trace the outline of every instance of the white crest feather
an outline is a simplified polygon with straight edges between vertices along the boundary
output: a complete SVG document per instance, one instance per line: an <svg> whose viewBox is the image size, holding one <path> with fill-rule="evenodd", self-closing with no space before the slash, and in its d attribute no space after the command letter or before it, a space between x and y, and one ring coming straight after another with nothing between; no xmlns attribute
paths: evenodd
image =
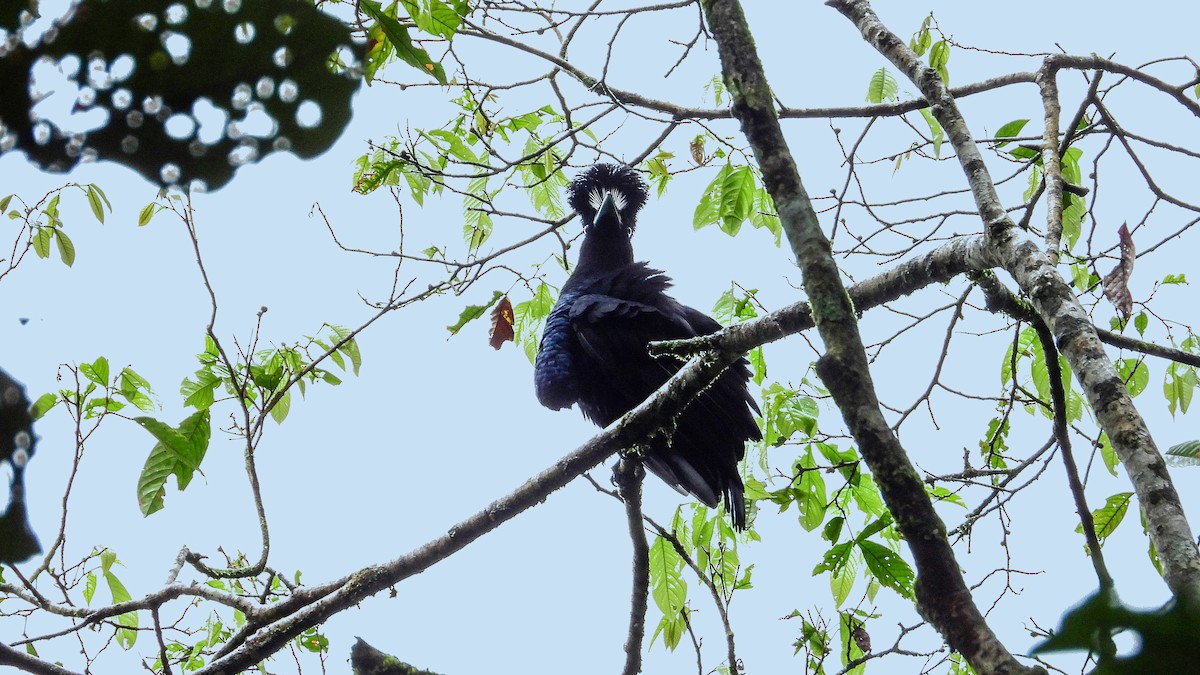
<svg viewBox="0 0 1200 675"><path fill-rule="evenodd" d="M594 210L598 210L606 196L611 196L615 207L618 211L622 210L626 207L627 201L625 195L618 190L607 190L593 189L589 192L588 199L589 204Z"/></svg>

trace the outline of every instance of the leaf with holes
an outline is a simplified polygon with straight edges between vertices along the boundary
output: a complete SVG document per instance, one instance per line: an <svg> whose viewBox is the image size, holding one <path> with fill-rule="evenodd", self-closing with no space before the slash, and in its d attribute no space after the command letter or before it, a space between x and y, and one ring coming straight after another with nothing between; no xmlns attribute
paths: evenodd
<svg viewBox="0 0 1200 675"><path fill-rule="evenodd" d="M0 101L0 118L8 124L19 150L42 169L66 172L87 156L127 165L157 185L217 189L229 181L238 167L282 149L307 159L323 152L338 138L351 117L350 99L361 83L358 66L364 49L351 40L349 26L305 2L184 3L149 5L142 0L81 0L66 21L57 27L54 38L7 55L0 66L7 93ZM98 80L105 82L90 103L75 102L75 115L105 113L106 122L80 139L58 127L64 121L30 114L38 88L31 85L31 65L43 59L58 62L66 57L107 65L100 71L88 67L66 76L81 87ZM273 125L267 133L246 132L248 110L260 111ZM94 215L103 220L106 198L92 185L86 192ZM204 114L223 115L228 123L210 124ZM49 141L42 137L49 125Z"/></svg>
<svg viewBox="0 0 1200 675"><path fill-rule="evenodd" d="M489 336L489 345L498 351L505 342L515 341L514 325L515 319L512 304L508 297L504 296L492 311L491 316L492 321Z"/></svg>
<svg viewBox="0 0 1200 675"><path fill-rule="evenodd" d="M184 490L199 467L206 453L210 436L209 410L205 409L190 415L176 429L147 416L134 419L152 433L158 441L152 449L139 476L136 488L138 504L145 517L163 508L166 482L169 476L175 475L179 491Z"/></svg>
<svg viewBox="0 0 1200 675"><path fill-rule="evenodd" d="M1192 440L1172 446L1168 449L1167 454L1174 465L1200 465L1200 441Z"/></svg>
<svg viewBox="0 0 1200 675"><path fill-rule="evenodd" d="M1118 359L1115 365L1119 375L1126 384L1130 397L1136 397L1146 388L1149 378L1149 370L1141 359Z"/></svg>
<svg viewBox="0 0 1200 675"><path fill-rule="evenodd" d="M1105 544L1107 538L1114 533L1125 517L1133 497L1133 492L1122 492L1113 495L1108 498L1105 505L1092 512L1092 517L1097 537L1101 546ZM1081 523L1075 528L1077 533L1083 534L1083 527Z"/></svg>
<svg viewBox="0 0 1200 675"><path fill-rule="evenodd" d="M379 3L372 0L362 0L358 7L377 23L394 48L396 56L406 63L419 70L433 76L442 85L448 84L444 69L440 63L435 63L426 51L413 41L406 28L395 18L385 13Z"/></svg>
<svg viewBox="0 0 1200 675"><path fill-rule="evenodd" d="M883 585L894 590L905 598L912 598L915 575L910 565L895 552L883 545L873 541L864 540L858 542L859 548L870 571Z"/></svg>

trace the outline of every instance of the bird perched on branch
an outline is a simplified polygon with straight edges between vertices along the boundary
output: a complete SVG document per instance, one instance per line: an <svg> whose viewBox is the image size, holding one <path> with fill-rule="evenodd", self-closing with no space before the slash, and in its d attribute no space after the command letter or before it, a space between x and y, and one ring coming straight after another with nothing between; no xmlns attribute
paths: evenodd
<svg viewBox="0 0 1200 675"><path fill-rule="evenodd" d="M629 167L601 163L578 175L568 188L568 201L583 220L584 232L579 259L547 321L535 364L535 394L543 405L556 411L577 404L584 415L599 426L607 426L647 398L683 366L677 359L652 357L647 350L649 342L687 338L713 333L722 327L713 319L665 294L671 283L664 273L634 259L631 241L638 212L647 200L647 183ZM711 386L694 399L676 419L672 433L651 438L643 453L645 466L679 491L689 493L711 508L723 502L736 528L745 528L744 488L737 465L744 455L746 441L762 439L753 415L760 410L747 389L750 372L746 359L739 360L718 377Z"/></svg>

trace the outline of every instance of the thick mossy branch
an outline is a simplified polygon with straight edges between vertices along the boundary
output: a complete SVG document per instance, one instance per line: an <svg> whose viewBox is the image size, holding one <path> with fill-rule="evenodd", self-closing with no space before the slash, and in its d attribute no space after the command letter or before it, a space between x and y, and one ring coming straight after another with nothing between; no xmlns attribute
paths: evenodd
<svg viewBox="0 0 1200 675"><path fill-rule="evenodd" d="M1183 601L1200 607L1200 556L1180 500L1151 434L1102 346L1095 329L1072 290L1047 257L1033 242L1017 240L1017 230L1006 214L962 116L944 83L907 45L881 23L866 0L829 0L828 4L853 21L864 38L916 84L953 145L963 167L992 249L989 253L995 265L1009 271L1055 338L1061 352L1067 359L1101 427L1105 431L1135 487L1152 542L1158 550L1166 582L1174 594ZM1104 69L1129 75L1133 79L1171 94L1184 108L1200 115L1200 107L1161 82L1098 57L1049 57L1059 67Z"/></svg>
<svg viewBox="0 0 1200 675"><path fill-rule="evenodd" d="M707 23L719 48L725 82L733 98L732 111L755 154L766 186L778 209L781 222L802 272L813 318L827 350L817 363L817 372L831 392L913 554L918 573L917 590L918 608L955 648L981 672L996 673L1037 672L1021 665L998 640L974 603L958 567L943 524L935 512L917 472L884 419L874 389L853 306L805 189L779 124L771 93L741 6L734 0L703 0Z"/></svg>

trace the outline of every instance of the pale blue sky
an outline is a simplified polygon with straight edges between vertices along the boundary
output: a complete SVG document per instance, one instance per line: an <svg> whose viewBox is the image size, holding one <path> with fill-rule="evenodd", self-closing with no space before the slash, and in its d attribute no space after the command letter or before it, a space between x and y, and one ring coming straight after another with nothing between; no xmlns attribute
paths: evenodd
<svg viewBox="0 0 1200 675"><path fill-rule="evenodd" d="M532 367L519 349L490 350L482 320L447 341L446 329L462 308L512 284L501 272L459 298L440 298L390 315L362 335L363 373L336 388L313 386L282 426L271 424L257 454L273 541L271 565L315 583L406 553L497 498L596 432L578 413L545 411L532 396ZM398 589L397 599L373 598L323 627L333 644L329 672L341 672L354 635L417 665L445 673L546 672L612 673L621 663L628 608L629 545L621 506L580 481ZM32 398L57 388L55 364L106 356L115 367L130 365L153 383L168 422L184 416L176 385L196 368L209 308L182 224L168 212L137 229L137 213L158 190L128 170L109 163L85 166L67 176L41 173L14 152L0 158L0 196L14 191L30 202L67 181L100 184L115 207L105 226L96 225L81 194L63 197L63 218L79 252L74 268L30 258L0 285L6 370L25 383ZM201 245L220 304L217 331L245 342L264 305L263 342L293 341L329 322L355 327L371 314L356 294L378 299L391 286L390 264L339 253L311 208L318 201L347 245L393 249L398 215L389 194L352 194L351 164L371 140L402 129L436 126L453 114L441 89L376 86L360 91L350 127L330 152L308 163L278 155L243 169L225 189L195 198ZM146 519L139 515L133 487L153 439L136 425L113 419L91 441L74 491L68 561L99 545L110 546L126 565L118 572L135 598L160 587L182 544L215 556L216 546L258 555L259 539L237 442L214 439L199 479L182 495L170 483L165 510ZM1007 6L944 2L878 4L884 22L906 38L929 10L959 43L997 50L1110 54L1129 64L1183 53L1194 44L1195 8L1151 2L1130 9L1086 12L1065 3L1013 2ZM692 233L691 210L715 167L684 176L644 210L634 250L676 278L675 296L706 311L734 278L773 308L799 299L799 277L785 248L775 249L765 232L748 230L734 240L712 228ZM745 3L774 91L790 106L857 105L881 60L842 16L818 3L759 3ZM819 605L834 617L827 581L809 575L828 543L795 527L794 513L759 517L763 542L743 550L742 560L755 563L754 589L738 594L730 612L748 673L801 670L792 646L801 626L777 618ZM1027 651L1029 616L1046 628L1095 586L1057 462L1037 489L1015 505L1010 539L1017 568L1043 574L1013 580L1023 595L1001 602L991 621L1013 650ZM616 50L638 50L609 73L613 84L686 105L707 106L702 85L719 71L714 44L698 51L676 77L662 80L678 49L662 43L664 28L647 19L625 27ZM42 442L27 475L33 525L47 544L56 529L72 444L70 421L57 410L36 427ZM930 470L953 471L987 426L986 410L962 414L944 403L940 433L919 420L902 435L914 460ZM883 399L906 406L923 387L946 324L940 319L885 352L874 373ZM826 120L785 123L810 193L817 197L842 184L845 173ZM1146 543L1132 517L1105 547L1122 596L1143 605L1167 597L1145 557ZM419 208L404 196L407 247L461 241L461 203L452 197ZM1027 85L963 102L976 136L1017 117L1041 118L1035 86ZM1005 334L962 342L948 379L967 388L997 390ZM1151 361L1151 386L1139 401L1161 448L1196 436L1186 416L1172 423L1159 394L1163 365ZM1165 111L1166 101L1143 91L1144 110L1125 102L1125 118L1147 131L1178 122L1173 142L1197 148L1196 122ZM954 49L949 66L955 84L1037 67L1037 63ZM936 173L900 173L873 186L879 198L963 186L956 162L945 162ZM978 527L970 554L958 550L970 584L999 566L995 518ZM803 341L793 338L768 350L770 378L798 382L813 354ZM457 48L487 58L473 74L491 80L531 66L530 60L461 38ZM707 670L719 662L724 648L710 601L691 584ZM877 598L886 618L871 627L875 646L891 645L897 622L916 623L915 613L886 589ZM646 673L695 672L687 640L677 653L649 650ZM680 497L652 478L647 484L646 512L666 523ZM1135 220L1147 206L1142 197L1122 209L1118 173L1109 174L1106 218ZM1177 250L1158 260L1153 274L1135 275L1135 297L1144 298L1155 273L1189 270ZM1010 445L1040 446L1050 427L1022 414ZM524 221L498 219L490 247L524 239L536 227ZM1181 320L1194 304L1192 287L1174 287L1157 298ZM895 331L897 316L875 310L862 324L868 342ZM862 150L871 157L898 149L902 126L894 123ZM629 132L605 149L619 156L634 155L654 136ZM1092 506L1130 484L1093 471ZM558 246L550 239L516 255L514 267L541 260ZM595 71L604 45L576 43L580 67ZM1193 471L1175 471L1177 484L1194 519L1200 508L1190 493ZM973 311L961 329L986 333L1002 322ZM930 288L905 306L914 312L949 301ZM686 129L667 142L682 162L696 129ZM525 112L549 101L531 97L504 102L507 112ZM102 673L127 670L125 656L109 653L100 661ZM80 668L74 645L64 641L60 657L68 668ZM851 143L863 121L834 121ZM24 630L37 635L59 626L37 617ZM904 644L913 650L938 644L929 632ZM856 279L875 273L874 261L855 262ZM979 595L985 607L1000 589L994 578ZM824 409L822 429L838 429L837 412ZM1062 75L1063 91L1079 91L1081 77ZM1192 172L1162 179L1183 191ZM23 627L7 620L0 633L11 641ZM151 655L152 636L143 634L135 652ZM727 137L739 133L731 121L712 125ZM412 267L423 283L438 271ZM781 467L790 463L786 450L771 457ZM961 512L947 507L947 521L957 523ZM691 26L666 32L691 37ZM411 77L402 65L390 76Z"/></svg>

